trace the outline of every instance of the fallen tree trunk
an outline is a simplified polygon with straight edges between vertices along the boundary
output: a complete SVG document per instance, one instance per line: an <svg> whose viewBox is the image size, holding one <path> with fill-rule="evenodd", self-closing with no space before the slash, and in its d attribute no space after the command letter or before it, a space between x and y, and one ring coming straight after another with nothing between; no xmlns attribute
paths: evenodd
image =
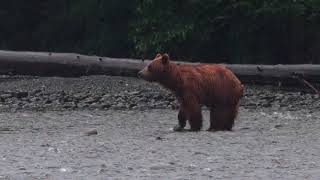
<svg viewBox="0 0 320 180"><path fill-rule="evenodd" d="M275 84L282 85L280 84L287 85L296 85L300 83L299 79L304 79L311 83L315 83L320 84L320 65L302 64L297 65L227 65L243 82L250 83Z"/></svg>
<svg viewBox="0 0 320 180"><path fill-rule="evenodd" d="M135 77L138 71L144 67L149 61L149 60L144 61L136 59L125 59L113 58L94 56L90 56L72 53L61 53L39 52L27 52L5 51L0 51L0 74L7 75L20 75L43 76L80 77L78 76L97 75L128 76ZM242 82L247 83L278 84L278 83L287 84L295 84L299 83L296 77L299 76L311 83L320 83L320 65L303 64L299 65L242 65L234 64L232 65L225 65L229 68L240 78Z"/></svg>
<svg viewBox="0 0 320 180"><path fill-rule="evenodd" d="M120 59L94 56L90 56L72 53L62 53L40 52L27 52L5 51L0 50L0 74L7 75L20 75L43 76L77 77L81 76L90 75L111 75L136 76L137 71L143 67L144 63L141 61L137 61L130 59Z"/></svg>

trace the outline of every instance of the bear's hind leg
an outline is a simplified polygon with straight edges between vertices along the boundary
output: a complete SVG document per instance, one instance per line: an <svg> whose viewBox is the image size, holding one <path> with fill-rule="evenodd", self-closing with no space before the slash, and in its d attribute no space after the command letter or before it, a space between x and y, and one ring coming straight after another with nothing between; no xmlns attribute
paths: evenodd
<svg viewBox="0 0 320 180"><path fill-rule="evenodd" d="M210 126L208 130L206 131L214 131L214 107L210 107Z"/></svg>
<svg viewBox="0 0 320 180"><path fill-rule="evenodd" d="M200 105L196 105L194 104L193 106L188 109L189 117L190 130L193 131L200 131L202 127L203 120L202 119L202 114Z"/></svg>
<svg viewBox="0 0 320 180"><path fill-rule="evenodd" d="M207 130L212 131L223 131L228 130L226 131L231 131L234 124L234 121L237 115L238 109L238 105L235 106L221 107L210 108L210 128Z"/></svg>

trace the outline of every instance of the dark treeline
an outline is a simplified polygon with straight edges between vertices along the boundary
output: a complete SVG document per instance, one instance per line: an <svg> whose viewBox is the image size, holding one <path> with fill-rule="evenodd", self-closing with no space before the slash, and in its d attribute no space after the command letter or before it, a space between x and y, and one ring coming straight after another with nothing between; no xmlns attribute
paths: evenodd
<svg viewBox="0 0 320 180"><path fill-rule="evenodd" d="M62 52L74 52L114 57L151 58L158 52L167 52L175 58L183 60L200 60L209 62L244 63L286 64L301 63L320 63L320 0L314 0L174 0L57 0L53 1L45 0L12 0L0 2L0 48L11 50L51 51Z"/></svg>

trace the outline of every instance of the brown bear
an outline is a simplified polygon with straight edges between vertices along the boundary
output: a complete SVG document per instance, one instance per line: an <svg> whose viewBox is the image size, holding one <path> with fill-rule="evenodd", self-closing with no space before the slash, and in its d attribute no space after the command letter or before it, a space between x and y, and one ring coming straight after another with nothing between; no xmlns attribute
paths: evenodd
<svg viewBox="0 0 320 180"><path fill-rule="evenodd" d="M209 131L232 130L233 124L238 112L240 98L243 96L243 86L237 77L228 69L224 65L216 64L198 64L194 65L190 64L179 64L172 62L167 54L157 54L155 58L143 69L138 73L138 77L150 82L157 82L173 92L176 96L180 105L178 116L178 124L174 128L175 131L181 131L185 128L187 119L189 123L191 131L199 131L202 127L202 119L201 106L204 105L210 109L210 124Z"/></svg>

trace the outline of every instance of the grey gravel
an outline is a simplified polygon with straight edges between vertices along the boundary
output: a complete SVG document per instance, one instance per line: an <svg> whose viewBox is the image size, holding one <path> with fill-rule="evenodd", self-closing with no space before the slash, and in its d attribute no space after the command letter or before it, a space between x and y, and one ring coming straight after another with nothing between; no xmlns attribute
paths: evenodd
<svg viewBox="0 0 320 180"><path fill-rule="evenodd" d="M102 110L111 109L139 109L141 110L153 108L160 109L178 109L176 98L169 92L158 85L149 83L133 78L121 77L99 76L90 76L92 77L70 78L61 78L57 77L53 78L21 77L4 77L0 78L0 112L24 110L42 111L45 110L56 110L60 111L74 109L72 110L98 109ZM319 95L305 93L305 89L290 89L268 86L251 86L246 86L244 97L241 102L241 106L250 109L260 108L275 109L280 109L294 111L303 108L303 109L318 110L320 106Z"/></svg>
<svg viewBox="0 0 320 180"><path fill-rule="evenodd" d="M134 78L99 76L91 77L69 78L1 77L0 83L0 179L280 179L320 179L320 126L319 95L309 94L304 90L264 86L250 86L246 87L245 95L241 102L240 112L233 132L210 132L204 131L208 126L209 112L204 108L204 130L198 132L173 132L172 128L177 122L177 103L171 93L157 85L148 83ZM89 136L84 134L90 130L96 130L97 134Z"/></svg>
<svg viewBox="0 0 320 180"><path fill-rule="evenodd" d="M320 112L311 112L307 110L291 111L253 110L241 108L234 131L230 132L208 132L204 130L196 133L190 132L173 132L171 128L175 125L177 112L169 109L152 109L143 111L135 110L126 110L62 111L31 112L0 113L0 179L10 178L15 179L106 179L280 179L320 179L320 158L319 154L320 144L319 138L320 134ZM83 128L98 130L99 134L92 136L83 136ZM206 120L204 126L208 126L209 113L205 110L204 115Z"/></svg>

